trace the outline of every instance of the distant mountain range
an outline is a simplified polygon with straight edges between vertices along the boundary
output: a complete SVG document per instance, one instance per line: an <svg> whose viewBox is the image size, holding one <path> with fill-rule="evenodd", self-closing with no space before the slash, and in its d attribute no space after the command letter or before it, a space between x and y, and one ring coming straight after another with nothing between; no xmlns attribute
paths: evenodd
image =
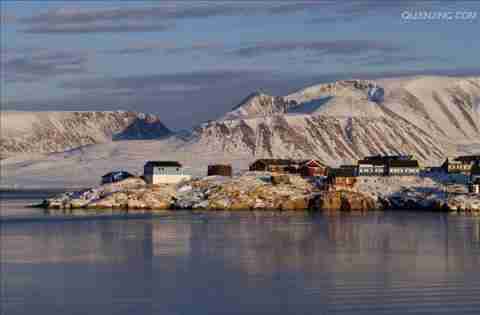
<svg viewBox="0 0 480 315"><path fill-rule="evenodd" d="M1 113L1 126L0 153L2 157L17 155L21 153L44 153L59 152L90 144L96 144L116 140L139 139L151 139L164 137L170 135L171 131L162 124L159 118L155 115L124 111L98 112L66 112L56 111L35 112L7 111Z"/></svg>
<svg viewBox="0 0 480 315"><path fill-rule="evenodd" d="M0 146L2 157L10 157L1 161L4 182L11 184L23 178L27 181L38 175L49 177L60 176L59 168L67 169L71 172L78 168L76 175L69 174L79 180L84 175L85 182L102 172L120 168L140 172L144 161L151 159L177 159L199 174L203 174L207 163L231 161L239 167L244 167L255 158L264 157L293 158L317 158L331 165L350 163L366 155L379 154L412 154L424 164L438 164L448 155L467 152L480 149L480 77L419 76L374 80L351 80L315 85L285 96L273 96L258 92L251 94L238 105L218 119L204 123L189 132L173 133L165 127L157 116L126 112L2 112L2 135ZM41 158L33 157L32 153L42 153ZM44 154L71 150L62 154ZM120 141L133 138L141 141Z"/></svg>

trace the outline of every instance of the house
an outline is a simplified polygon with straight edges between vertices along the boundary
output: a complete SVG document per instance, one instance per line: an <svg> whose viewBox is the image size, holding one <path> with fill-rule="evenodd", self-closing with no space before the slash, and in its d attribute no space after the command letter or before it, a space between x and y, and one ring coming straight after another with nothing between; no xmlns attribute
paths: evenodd
<svg viewBox="0 0 480 315"><path fill-rule="evenodd" d="M327 179L327 183L335 190L342 189L349 189L353 187L357 181L356 172L356 168L340 167L342 168L336 168L330 169L328 175Z"/></svg>
<svg viewBox="0 0 480 315"><path fill-rule="evenodd" d="M319 161L317 160L312 160L314 159L310 160L301 161L298 163L299 167L298 166L298 171L302 176L309 177L314 177L327 176L328 168L328 167Z"/></svg>
<svg viewBox="0 0 480 315"><path fill-rule="evenodd" d="M250 165L249 170L252 171L275 172L273 173L290 173L294 171L295 167L293 167L295 163L291 160L287 159L259 159Z"/></svg>
<svg viewBox="0 0 480 315"><path fill-rule="evenodd" d="M104 184L112 183L121 181L127 178L132 177L133 177L133 175L125 171L113 171L106 174L101 177L101 183Z"/></svg>
<svg viewBox="0 0 480 315"><path fill-rule="evenodd" d="M179 162L175 161L148 161L144 166L144 178L148 184L175 184L180 182L184 180L189 180L192 176L185 174L182 166Z"/></svg>
<svg viewBox="0 0 480 315"><path fill-rule="evenodd" d="M207 171L207 176L212 176L216 175L221 176L226 176L231 177L232 175L232 167L231 165L215 164L213 165L209 165Z"/></svg>
<svg viewBox="0 0 480 315"><path fill-rule="evenodd" d="M449 173L469 175L472 167L476 162L480 162L480 155L472 155L468 156L451 157L446 159L442 166L443 171Z"/></svg>
<svg viewBox="0 0 480 315"><path fill-rule="evenodd" d="M391 160L387 165L387 172L389 176L418 176L420 172L419 164L418 161L414 160Z"/></svg>
<svg viewBox="0 0 480 315"><path fill-rule="evenodd" d="M374 157L376 158L370 157L366 158L358 161L358 176L383 176L387 175L387 167L386 162L383 158L379 157Z"/></svg>

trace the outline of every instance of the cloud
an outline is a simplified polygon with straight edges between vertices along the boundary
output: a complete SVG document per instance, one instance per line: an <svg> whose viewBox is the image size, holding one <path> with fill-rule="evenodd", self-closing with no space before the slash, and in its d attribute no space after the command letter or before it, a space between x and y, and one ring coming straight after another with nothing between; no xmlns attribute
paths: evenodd
<svg viewBox="0 0 480 315"><path fill-rule="evenodd" d="M4 26L8 26L6 25L16 22L17 19L16 16L10 15L2 15L0 11L0 24Z"/></svg>
<svg viewBox="0 0 480 315"><path fill-rule="evenodd" d="M23 30L24 33L37 34L70 34L93 33L115 33L138 32L162 32L170 29L173 27L162 24L155 23L153 24L137 24L130 23L126 24L111 25L107 24L76 24L72 25L68 24L54 24L36 25Z"/></svg>
<svg viewBox="0 0 480 315"><path fill-rule="evenodd" d="M254 44L231 51L232 54L242 57L256 57L261 55L285 52L289 52L297 50L301 50L312 51L318 54L337 55L352 55L373 52L389 53L400 50L401 48L391 43L371 40L335 40L331 41L285 41L271 42L267 41L263 42L258 42Z"/></svg>
<svg viewBox="0 0 480 315"><path fill-rule="evenodd" d="M1 65L2 69L2 76L6 82L30 82L44 80L44 79L66 74L77 74L86 72L87 55L79 52L55 51L50 51L40 50L34 53L17 56L8 56L3 60Z"/></svg>
<svg viewBox="0 0 480 315"><path fill-rule="evenodd" d="M370 56L356 60L356 64L364 65L369 66L383 66L405 64L416 64L420 63L443 62L448 62L452 61L449 58L437 56L423 56L415 54L409 55L390 55L386 54L382 55Z"/></svg>
<svg viewBox="0 0 480 315"><path fill-rule="evenodd" d="M188 46L177 46L172 43L157 43L159 42L144 43L138 42L140 43L132 43L127 47L116 49L108 49L103 51L103 53L110 54L126 55L143 54L150 54L154 53L163 52L166 54L182 54L191 52L204 51L210 52L215 51L220 51L224 48L224 44L213 42L202 42L194 43Z"/></svg>
<svg viewBox="0 0 480 315"><path fill-rule="evenodd" d="M274 2L242 2L188 3L175 2L154 6L150 6L92 9L69 7L58 8L19 19L20 23L27 27L22 32L40 34L53 34L107 32L139 32L162 31L169 30L174 22L186 19L203 19L220 16L262 15L282 15L295 13L314 7L320 7L319 3L308 1L289 3Z"/></svg>
<svg viewBox="0 0 480 315"><path fill-rule="evenodd" d="M153 19L172 19L195 18L205 18L222 15L231 15L236 13L235 6L218 4L214 5L202 4L204 5L191 5L187 6L171 5L148 7L136 7L105 9L62 8L51 10L45 13L41 13L30 17L21 19L22 23L41 24L45 23L52 24L65 24L88 23L92 23L109 21Z"/></svg>
<svg viewBox="0 0 480 315"><path fill-rule="evenodd" d="M154 91L173 92L193 90L197 90L203 88L223 85L227 82L233 83L238 82L243 82L247 80L253 80L258 82L260 78L264 77L264 73L257 71L243 71L223 70L209 71L204 71L190 72L167 74L157 74L135 75L109 78L91 79L76 80L65 82L61 84L62 88L79 90L83 91L90 90L105 90L123 92L132 91L136 92L140 91L144 92L148 90Z"/></svg>

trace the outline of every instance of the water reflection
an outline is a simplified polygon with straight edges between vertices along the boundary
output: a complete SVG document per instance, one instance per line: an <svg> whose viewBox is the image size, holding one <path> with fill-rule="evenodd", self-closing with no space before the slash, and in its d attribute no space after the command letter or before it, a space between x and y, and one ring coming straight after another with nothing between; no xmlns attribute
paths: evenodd
<svg viewBox="0 0 480 315"><path fill-rule="evenodd" d="M291 314L321 312L391 312L401 314L410 309L427 312L447 310L464 313L478 309L477 294L480 290L480 218L429 213L400 212L396 213L371 213L360 215L311 215L304 213L185 213L133 220L100 220L6 223L1 226L2 299L10 314L28 313L36 308L52 314L62 314L75 303L83 313L101 309L106 313L127 314L133 310L143 314L150 313L175 314L274 313ZM50 303L55 296L60 305L55 308ZM42 298L26 298L41 291Z"/></svg>

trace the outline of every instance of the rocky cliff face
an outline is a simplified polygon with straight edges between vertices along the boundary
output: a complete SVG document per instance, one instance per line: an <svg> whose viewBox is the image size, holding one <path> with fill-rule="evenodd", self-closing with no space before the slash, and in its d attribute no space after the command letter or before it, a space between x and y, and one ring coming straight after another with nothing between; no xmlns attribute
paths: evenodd
<svg viewBox="0 0 480 315"><path fill-rule="evenodd" d="M458 145L470 145L480 143L480 78L426 77L416 77L401 79L387 79L375 81L355 80L316 85L283 97L275 97L262 94L252 95L221 119L201 125L194 132L190 145L230 153L248 152L253 157L315 157L332 164L348 163L366 155L377 154L412 154L425 163L438 163ZM372 89L382 89L382 98L371 99Z"/></svg>
<svg viewBox="0 0 480 315"><path fill-rule="evenodd" d="M22 153L43 153L64 151L84 145L108 142L113 140L130 139L148 139L159 138L170 134L169 129L165 127L157 116L125 111L100 112L1 112L1 128L2 136L0 140L0 153L2 157L10 156Z"/></svg>

